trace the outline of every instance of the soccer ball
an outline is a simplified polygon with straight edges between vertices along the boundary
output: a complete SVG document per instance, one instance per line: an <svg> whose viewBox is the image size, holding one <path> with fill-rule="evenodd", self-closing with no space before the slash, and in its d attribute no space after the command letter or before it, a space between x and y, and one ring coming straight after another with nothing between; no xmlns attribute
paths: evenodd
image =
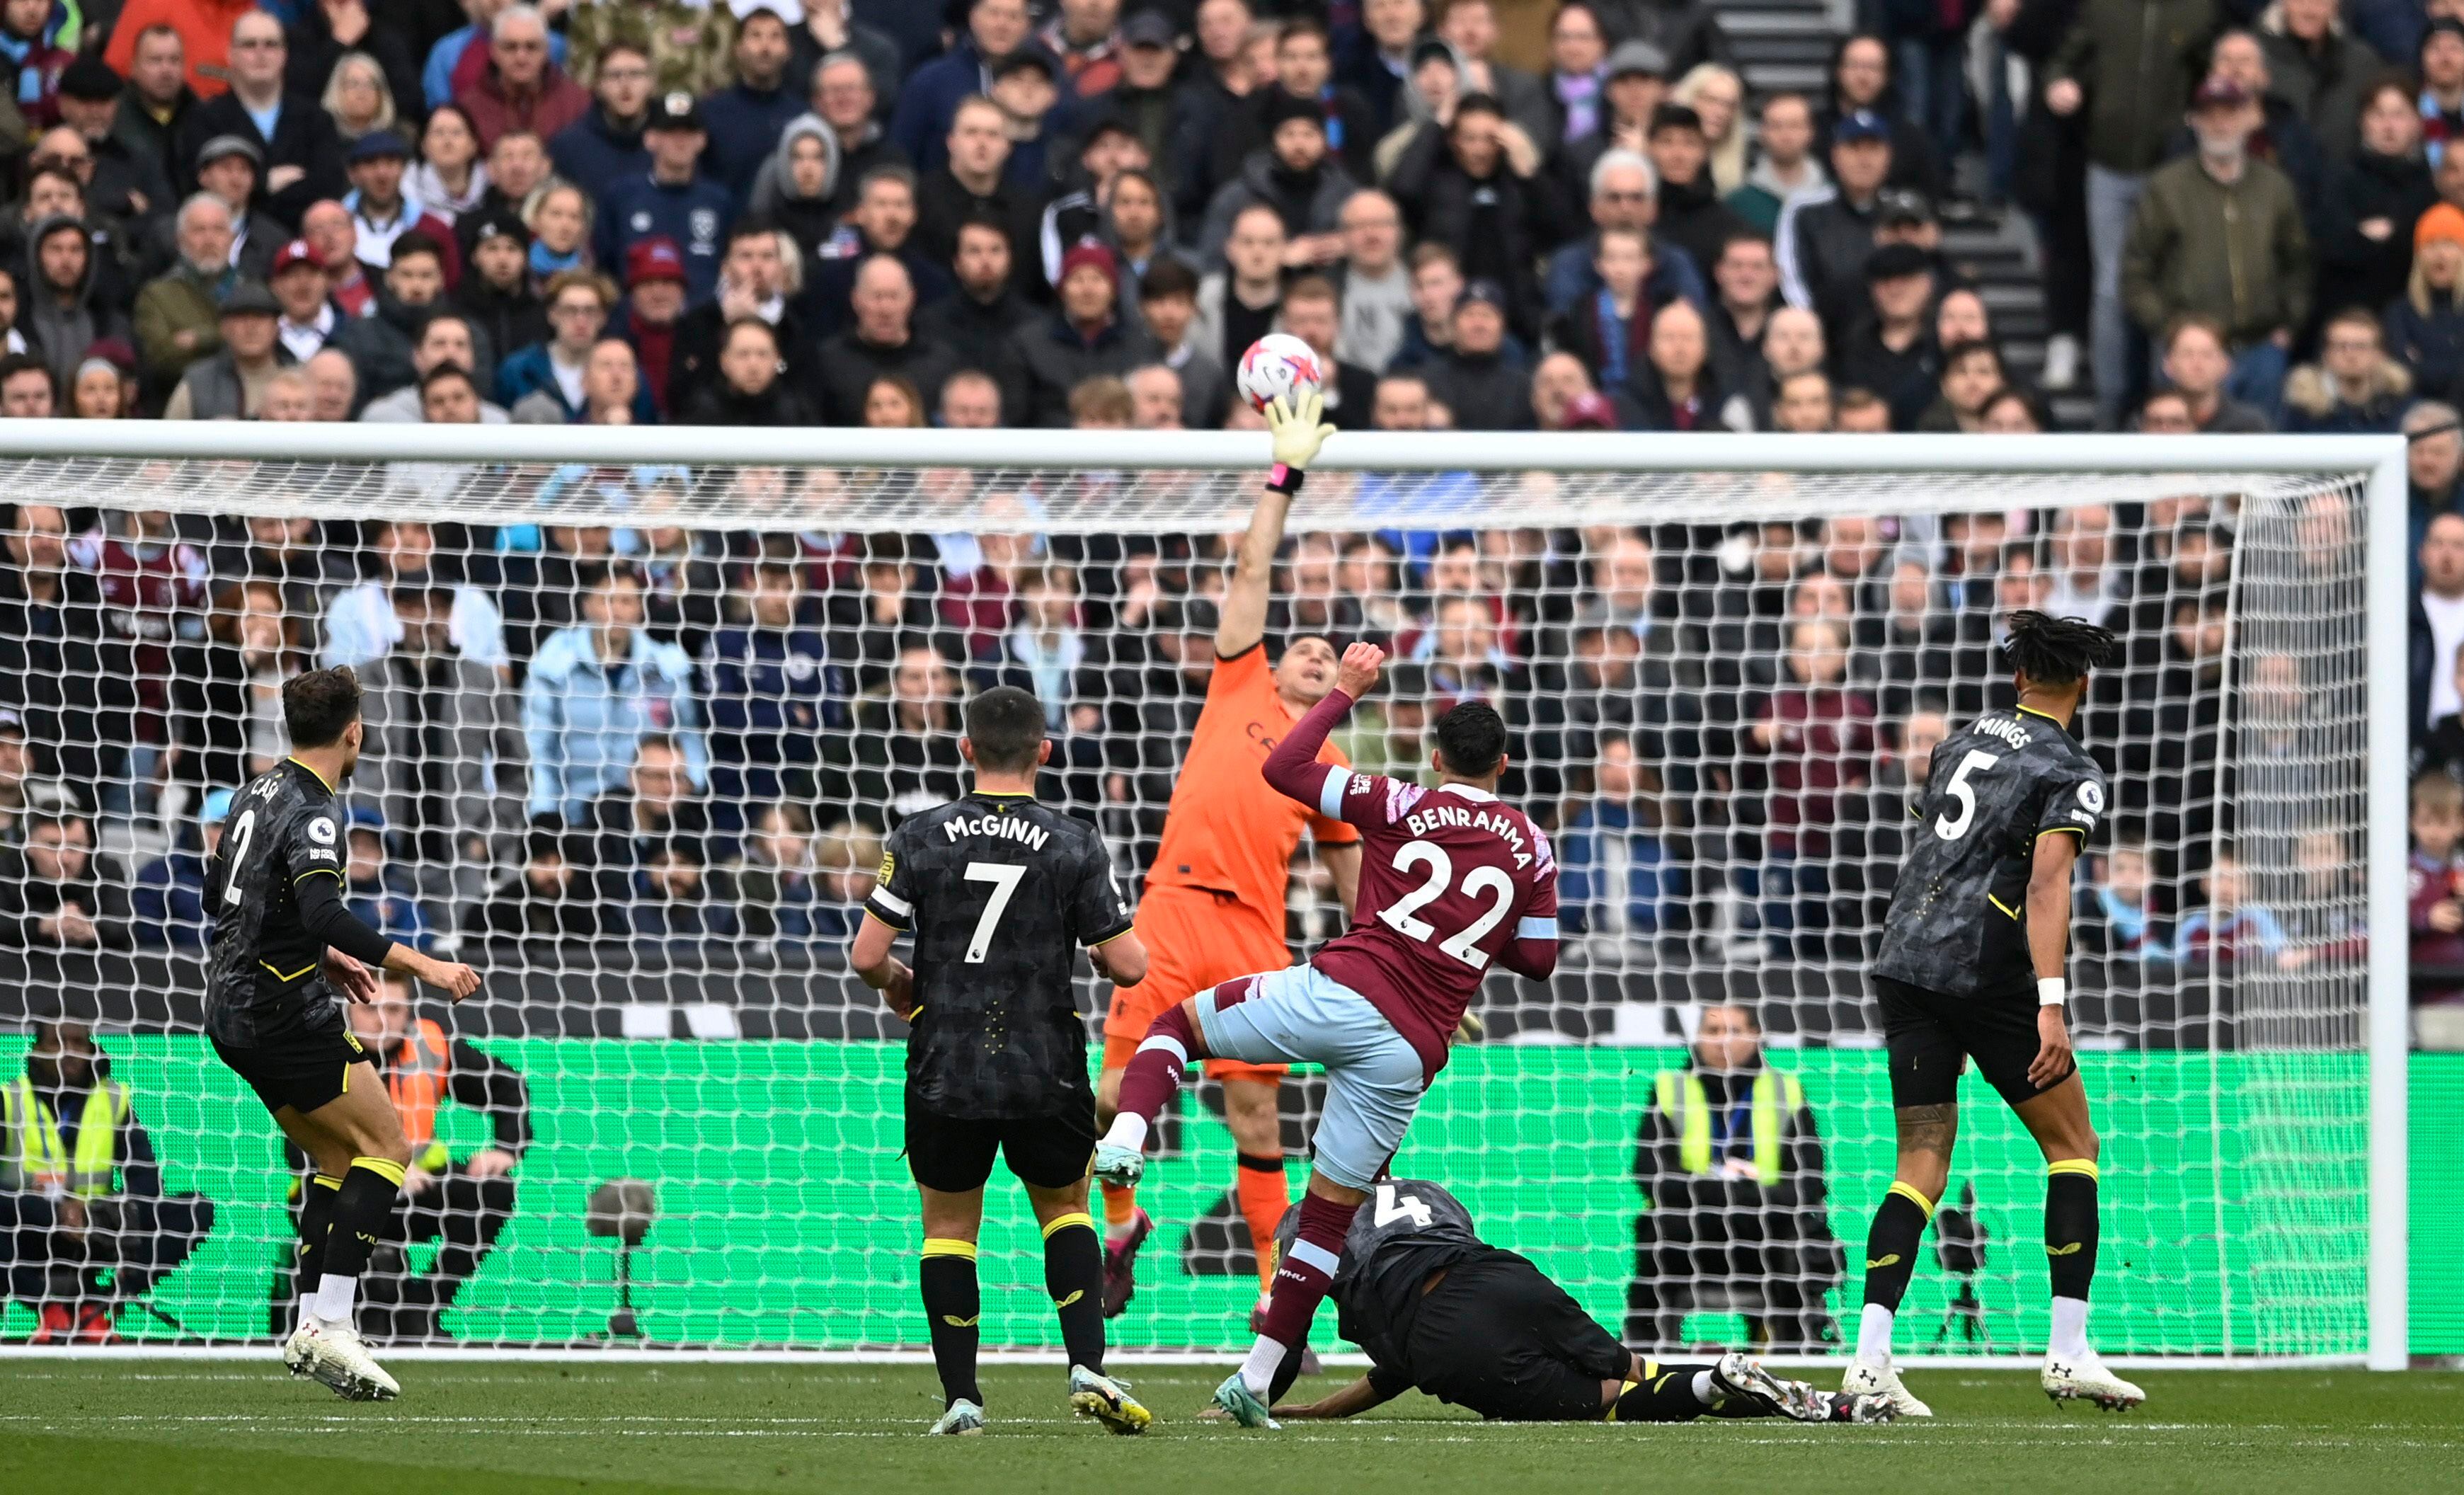
<svg viewBox="0 0 2464 1495"><path fill-rule="evenodd" d="M1294 404L1303 393L1321 387L1325 376L1319 358L1305 341L1289 334L1270 333L1258 340L1243 355L1236 379L1240 393L1252 408L1263 413L1273 400L1280 397Z"/></svg>

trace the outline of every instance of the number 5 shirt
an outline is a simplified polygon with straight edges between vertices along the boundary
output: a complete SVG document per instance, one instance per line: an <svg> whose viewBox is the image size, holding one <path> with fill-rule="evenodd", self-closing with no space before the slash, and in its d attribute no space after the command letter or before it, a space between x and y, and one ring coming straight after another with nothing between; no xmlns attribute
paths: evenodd
<svg viewBox="0 0 2464 1495"><path fill-rule="evenodd" d="M1912 811L1911 850L1899 878L1873 969L1877 974L1947 995L2021 996L2033 1006L2035 975L2026 936L2026 894L2036 839L2049 834L2074 834L2083 848L2107 807L2106 780L2098 765L2061 724L2040 712L2022 708L1987 713L1938 745L1931 758L1924 795Z"/></svg>

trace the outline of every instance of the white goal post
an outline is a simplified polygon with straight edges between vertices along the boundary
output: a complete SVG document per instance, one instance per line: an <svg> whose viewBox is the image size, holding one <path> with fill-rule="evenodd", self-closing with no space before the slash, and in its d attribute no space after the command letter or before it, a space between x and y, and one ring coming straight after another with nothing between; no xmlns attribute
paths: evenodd
<svg viewBox="0 0 2464 1495"><path fill-rule="evenodd" d="M2148 1242L2153 1258L2201 1281L2159 1302L2153 1294L2144 1325L2108 1355L2121 1363L2330 1360L2401 1370L2408 1362L2407 613L2409 605L2406 443L2400 436L1816 435L1343 433L1330 439L1291 517L1295 536L1545 531L1577 538L1571 568L1499 573L1554 578L1537 616L1561 605L1565 630L1593 616L1586 569L1611 528L1678 536L1671 605L1711 621L1738 608L1738 637L1756 637L1748 526L1793 525L1813 535L1824 519L1894 516L1894 545L1946 548L1952 516L2131 508L2201 495L2220 527L2266 528L2265 559L2236 560L2222 622L2228 650L2275 628L2288 654L2329 660L2336 679L2289 737L2262 738L2258 715L2237 715L2224 698L2235 690L2233 674L2185 687L2241 740L2219 751L2235 770L2186 793L2220 800L2228 781L2268 807L2242 820L2211 803L2205 828L2136 831L2204 847L2176 866L2186 888L2235 826L2287 848L2339 811L2321 807L2347 788L2354 810L2334 827L2351 848L2349 910L2360 934L2340 960L2248 978L2229 1022L2211 984L2203 1018L2189 1008L2117 1007L2101 1031L2105 1048L2164 1050L2167 1066L2145 1099L2197 1136L2189 1170L2212 1170L2213 1193L2145 1204L2119 1232L2110 1219L2099 1301L2151 1258L2141 1255L2131 1231L2179 1232ZM1031 532L1038 536L1199 535L1237 532L1269 456L1261 433L0 421L0 501L112 513L167 512L227 522L259 517L441 524L642 526L650 523L780 534ZM1580 1021L1512 1017L1505 1040L1465 1056L1476 1062L1439 1078L1432 1102L1461 1096L1415 1135L1442 1137L1417 1158L1441 1171L1480 1153L1475 1094L1516 1107L1511 1137L1494 1153L1545 1172L1553 1157L1615 1158L1613 1175L1588 1162L1578 1183L1595 1237L1608 1221L1623 1229L1623 1152L1648 1101L1650 1064L1582 1068L1555 1045L1572 1037L1589 1047L1664 1048L1675 1063L1703 998L1666 995L1648 957L1594 953ZM795 1225L760 1263L767 1294L680 1314L659 1353L733 1356L797 1348L831 1355L913 1352L921 1335L895 1317L912 1295L912 1260L882 1251L900 1232L857 1228L869 1214L910 1207L880 1176L784 1171L778 1180L811 1181ZM604 1315L609 1280L582 1229L581 1170L640 1171L657 1150L629 1144L612 1120L601 1152L556 1176L562 1196L525 1200L503 1253L536 1252L533 1280L570 1302L548 1328L465 1298L453 1352L606 1352L609 1342L556 1326ZM1870 1025L1829 1017L1790 1028L1777 1051L1828 1078L1815 1088L1838 1100L1830 1214L1852 1251L1878 1195L1869 1175L1888 1107L1873 1100L1882 1065ZM1770 912L1794 898L1800 921L1808 894L1773 892L1768 865L1750 883L1740 868L1748 858L1701 852L1687 950L1776 948L1740 957L1740 970L1785 962L1812 935ZM765 1149L897 1149L895 1119L860 1114L884 1097L894 1108L896 1058L860 1065L864 1080L797 1075L847 1107L823 1118L770 1116L790 1139ZM1236 1343L1246 1302L1233 1282L1177 1286L1157 1299L1187 1318L1147 1338L1136 1310L1114 1323L1131 1352L1208 1351ZM517 1037L517 1044L748 1037L719 976L691 1003L636 1033L628 1012L620 1028L501 1027L515 1035L598 1032L594 1039ZM1531 1252L1613 1322L1626 1259L1625 1238L1553 1238ZM747 499L748 484L682 481L654 515L622 487L589 481L547 482L559 469L803 472ZM272 1198L251 1184L218 1227L246 1234L251 1271L284 1227ZM1828 970L1811 1002L1834 1013L1859 1000L1847 944L1824 944L1805 960ZM203 1323L237 1295L262 1292L253 1277L243 1290L185 1284L180 1275L155 1289L176 1317L188 1304ZM986 1345L994 1330L996 1277L1033 1277L1031 1252L1005 1237L986 1240ZM849 1018L759 1035L817 1044L868 1044L898 1030ZM2017 1264L1988 1269L2013 1296L2015 1316L2042 1309L2042 1272L2021 1233ZM1219 1192L1230 1152L1220 1130L1193 1149L1204 1155L1177 1198L1202 1203ZM146 1051L149 1066L171 1084L224 1085L182 1051L170 1059ZM218 1186L157 1120L155 1149L210 1197ZM1552 1132L1536 1108L1602 1106L1605 1124ZM736 1061L676 1060L681 1089L644 1081L643 1096L694 1093L685 1083ZM2035 1219L2015 1164L1987 1207ZM642 1287L647 1298L697 1273L726 1270L727 1256L698 1258ZM1778 791L1705 768L1702 799ZM2130 1132L2129 1103L2102 1096L2099 1121L2110 1137ZM1010 1344L1032 1350L1038 1308L1022 1297ZM164 1337L161 1347L232 1345L234 1329ZM2282 1236L2281 1256L2255 1256L2231 1238L2249 1233ZM1881 850L1802 852L1805 861L1882 863ZM743 1217L743 1205L718 1192L685 1205ZM1853 1321L1854 1264L1829 1286ZM0 1029L42 1014L0 1000ZM808 1278L776 1265L808 1249L819 1262ZM1718 653L1726 634L1706 622L1698 652ZM155 1022L180 1043L181 1003L156 1004L175 1016ZM1405 474L1374 492L1345 474ZM1431 480L1441 474L1473 474L1434 499ZM2300 574L2302 555L2332 550L2317 575ZM1497 1220L1491 1239L1523 1250L1526 1242ZM1513 1214L1538 1221L1553 1212L1535 1199ZM2350 1095L2321 1110L2302 1110L2335 1088ZM2278 773L2289 740L2303 774ZM965 484L935 486L934 473L973 474ZM2315 1179L2334 1202L2304 1201ZM0 1080L14 1072L14 1051L0 1057ZM122 804L116 813L142 824L143 812ZM1769 620L1772 630L1793 627L1788 613Z"/></svg>

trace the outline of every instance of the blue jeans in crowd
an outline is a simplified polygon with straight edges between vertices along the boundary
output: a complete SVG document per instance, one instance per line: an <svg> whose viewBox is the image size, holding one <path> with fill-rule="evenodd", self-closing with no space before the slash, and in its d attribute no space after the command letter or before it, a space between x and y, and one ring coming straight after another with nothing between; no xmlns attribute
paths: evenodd
<svg viewBox="0 0 2464 1495"><path fill-rule="evenodd" d="M1741 897L1758 907L1765 946L1771 958L1817 962L1825 958L1832 922L1830 867L1820 860L1800 861L1790 851L1766 846L1759 863L1742 862L1732 869L1732 879Z"/></svg>
<svg viewBox="0 0 2464 1495"><path fill-rule="evenodd" d="M2091 358L2101 426L2115 426L2131 392L2132 342L2136 332L2124 311L2120 284L2121 262L2132 215L2146 180L2145 174L2123 174L2092 163L2088 165L2086 186L2089 236L2094 274L2090 323Z"/></svg>
<svg viewBox="0 0 2464 1495"><path fill-rule="evenodd" d="M2281 392L2288 371L2288 352L2271 340L2263 340L2236 353L2222 389L2227 396L2255 406L2274 424L2281 424Z"/></svg>
<svg viewBox="0 0 2464 1495"><path fill-rule="evenodd" d="M1908 119L1928 134L1946 187L1953 183L1955 161L1964 143L1963 130L1967 101L1966 41L1963 34L1902 37L1898 42L1896 78Z"/></svg>

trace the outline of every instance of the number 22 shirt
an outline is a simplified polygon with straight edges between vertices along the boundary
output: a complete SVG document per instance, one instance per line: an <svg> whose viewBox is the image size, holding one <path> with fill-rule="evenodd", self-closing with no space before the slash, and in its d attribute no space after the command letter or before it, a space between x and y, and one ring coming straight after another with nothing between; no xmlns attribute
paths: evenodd
<svg viewBox="0 0 2464 1495"><path fill-rule="evenodd" d="M1310 964L1362 996L1416 1048L1429 1081L1443 1067L1450 1037L1477 992L1494 956L1522 941L1553 949L1557 936L1556 863L1547 835L1519 810L1474 785L1449 783L1433 790L1388 778L1330 768L1324 774L1318 808L1362 830L1363 852L1356 910L1351 929L1322 949Z"/></svg>

